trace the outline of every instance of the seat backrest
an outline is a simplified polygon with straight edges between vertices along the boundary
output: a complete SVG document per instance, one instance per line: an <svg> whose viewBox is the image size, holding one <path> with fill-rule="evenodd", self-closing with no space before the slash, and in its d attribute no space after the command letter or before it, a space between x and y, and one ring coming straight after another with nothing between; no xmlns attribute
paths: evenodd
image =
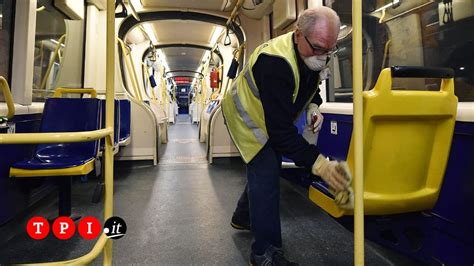
<svg viewBox="0 0 474 266"><path fill-rule="evenodd" d="M101 103L98 99L58 98L48 98L45 103L40 130L40 132L71 132L90 131L99 129L100 121L100 107ZM43 152L49 152L53 150L59 154L77 154L85 156L95 157L98 150L98 140L96 141L56 144L41 144L37 146L37 153L39 156Z"/></svg>
<svg viewBox="0 0 474 266"><path fill-rule="evenodd" d="M121 110L120 107L119 100L115 99L114 102L114 146L118 144L119 139L120 135L120 129L119 131L120 125L120 114ZM102 114L101 124L101 128L105 128L106 106L105 100L101 100L102 102L102 106L101 110ZM101 142L101 150L105 144L105 143L102 139Z"/></svg>
<svg viewBox="0 0 474 266"><path fill-rule="evenodd" d="M449 154L456 116L457 104L457 98L454 94L453 76L437 74L433 76L431 72L421 68L409 68L410 71L393 67L382 71L373 90L364 92L363 99L364 183L364 192L365 214L385 214L400 213L430 209L436 202L442 182ZM392 77L433 77L442 78L441 91L398 91L392 90ZM347 159L351 169L354 169L354 138L352 138Z"/></svg>
<svg viewBox="0 0 474 266"><path fill-rule="evenodd" d="M120 140L125 139L129 137L130 136L131 124L131 104L129 100L127 99L121 99L119 100L120 106Z"/></svg>

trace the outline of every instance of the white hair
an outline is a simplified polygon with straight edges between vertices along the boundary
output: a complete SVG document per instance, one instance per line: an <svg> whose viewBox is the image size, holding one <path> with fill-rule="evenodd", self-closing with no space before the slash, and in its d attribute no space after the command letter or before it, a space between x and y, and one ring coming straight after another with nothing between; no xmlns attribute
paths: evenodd
<svg viewBox="0 0 474 266"><path fill-rule="evenodd" d="M297 26L302 32L306 36L313 32L314 26L318 24L321 20L325 20L331 22L335 26L337 26L337 31L340 26L340 21L339 17L333 9L323 6L320 7L317 7L309 9L304 10L298 17Z"/></svg>

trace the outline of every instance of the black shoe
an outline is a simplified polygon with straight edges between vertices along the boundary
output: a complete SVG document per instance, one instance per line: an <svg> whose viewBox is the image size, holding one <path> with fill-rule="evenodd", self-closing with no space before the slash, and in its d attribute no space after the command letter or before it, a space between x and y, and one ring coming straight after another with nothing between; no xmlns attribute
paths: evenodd
<svg viewBox="0 0 474 266"><path fill-rule="evenodd" d="M284 257L283 253L281 250L277 249L278 250L269 251L273 253L269 253L268 249L262 256L256 255L252 252L250 258L250 265L253 266L299 266L299 264L288 260Z"/></svg>
<svg viewBox="0 0 474 266"><path fill-rule="evenodd" d="M249 230L251 229L250 224L250 218L248 213L244 212L234 212L233 217L232 215L231 226L234 228L238 230Z"/></svg>

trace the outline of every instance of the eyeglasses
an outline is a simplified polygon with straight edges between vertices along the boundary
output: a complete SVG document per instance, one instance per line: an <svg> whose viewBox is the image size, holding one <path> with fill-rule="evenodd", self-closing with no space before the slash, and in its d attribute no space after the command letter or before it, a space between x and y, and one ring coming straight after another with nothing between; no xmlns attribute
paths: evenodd
<svg viewBox="0 0 474 266"><path fill-rule="evenodd" d="M337 45L334 48L330 49L329 50L312 44L305 35L303 35L305 39L308 44L312 49L313 53L317 55L326 55L330 56L336 53L338 50L339 49Z"/></svg>

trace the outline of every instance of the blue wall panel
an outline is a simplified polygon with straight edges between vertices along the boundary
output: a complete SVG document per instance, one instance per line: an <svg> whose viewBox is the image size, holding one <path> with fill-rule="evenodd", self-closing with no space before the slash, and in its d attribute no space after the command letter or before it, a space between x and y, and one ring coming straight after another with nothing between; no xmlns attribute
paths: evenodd
<svg viewBox="0 0 474 266"><path fill-rule="evenodd" d="M318 138L317 146L319 150L323 155L328 156L332 159L342 160L346 160L351 138L352 132L352 115L324 114L324 118L323 125ZM331 124L335 125L337 129L337 133L336 131L331 132Z"/></svg>

